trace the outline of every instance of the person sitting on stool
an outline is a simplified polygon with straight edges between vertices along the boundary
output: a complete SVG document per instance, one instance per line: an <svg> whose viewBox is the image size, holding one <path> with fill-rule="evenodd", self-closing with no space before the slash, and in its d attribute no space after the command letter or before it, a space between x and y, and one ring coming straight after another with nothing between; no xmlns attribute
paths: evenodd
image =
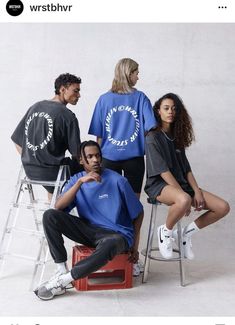
<svg viewBox="0 0 235 325"><path fill-rule="evenodd" d="M49 246L50 252L58 270L57 275L37 288L34 292L41 300L49 300L58 295L66 293L66 286L75 280L85 277L98 270L116 255L125 252L129 251L129 261L135 263L138 259L138 249L140 229L143 218L143 207L126 179L119 174L111 170L101 168L102 157L100 148L98 143L93 141L86 141L81 144L80 153L80 163L84 166L84 171L76 174L71 178L65 186L63 193L58 199L55 205L56 209L50 209L45 212L43 216L43 223L45 235ZM62 235L63 235L76 242L86 246L95 248L94 252L87 258L78 262L69 272L66 263L67 259L67 255ZM76 206L79 217L68 214Z"/></svg>
<svg viewBox="0 0 235 325"><path fill-rule="evenodd" d="M66 104L76 105L80 97L80 89L81 79L68 73L59 75L55 82L55 96L50 100L44 100L36 103L30 107L16 128L11 138L15 144L17 150L21 156L22 163L26 174L30 179L41 181L54 181L56 180L60 165L69 165L71 174L81 170L76 158L69 159L69 157L65 158L65 153L67 149L74 158L78 156L80 142L80 132L77 118L73 112L67 108ZM50 186L44 186L48 193L49 201L55 188Z"/></svg>
<svg viewBox="0 0 235 325"><path fill-rule="evenodd" d="M146 152L147 178L145 190L149 197L170 206L165 224L158 227L158 243L160 252L163 257L167 259L172 258L173 252L172 241L178 242L177 230L172 231L176 223L184 216L189 216L192 205L196 211L208 210L184 228L182 233L182 237L184 252L184 257L190 259L194 259L194 254L192 250L191 236L203 228L211 224L216 222L228 214L230 208L228 203L215 195L204 190L199 187L195 179L185 153L185 148L190 146L194 137L191 121L191 119L181 99L175 94L169 93L160 98L154 105L154 110L160 126L154 131L150 132L146 138Z"/></svg>

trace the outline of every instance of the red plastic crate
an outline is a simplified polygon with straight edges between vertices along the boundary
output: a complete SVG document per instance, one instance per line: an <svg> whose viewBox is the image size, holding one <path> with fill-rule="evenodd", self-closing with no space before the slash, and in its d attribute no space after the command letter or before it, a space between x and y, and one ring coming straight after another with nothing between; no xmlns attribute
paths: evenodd
<svg viewBox="0 0 235 325"><path fill-rule="evenodd" d="M98 271L87 276L87 277L74 281L74 286L77 290L81 291L96 290L100 290L119 289L132 288L132 280L133 264L128 261L128 254L121 254L115 256L112 261L110 261ZM73 246L72 265L73 266L81 260L86 258L91 255L95 248L90 248L85 246L79 245ZM103 279L105 280L105 283L92 283L91 279L95 278L99 278L99 281ZM107 283L108 279L110 282Z"/></svg>

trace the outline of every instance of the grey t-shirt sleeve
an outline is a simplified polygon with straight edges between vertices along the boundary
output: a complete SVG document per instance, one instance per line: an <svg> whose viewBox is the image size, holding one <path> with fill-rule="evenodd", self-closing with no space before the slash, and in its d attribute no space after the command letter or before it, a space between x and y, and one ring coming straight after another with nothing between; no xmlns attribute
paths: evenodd
<svg viewBox="0 0 235 325"><path fill-rule="evenodd" d="M169 171L168 165L167 164L161 152L159 144L156 140L154 141L146 141L146 159L147 171L148 177L153 177L159 175L164 172Z"/></svg>
<svg viewBox="0 0 235 325"><path fill-rule="evenodd" d="M77 118L75 117L67 129L68 148L68 149L72 156L77 157L79 154L80 146L81 142L80 137L80 131Z"/></svg>

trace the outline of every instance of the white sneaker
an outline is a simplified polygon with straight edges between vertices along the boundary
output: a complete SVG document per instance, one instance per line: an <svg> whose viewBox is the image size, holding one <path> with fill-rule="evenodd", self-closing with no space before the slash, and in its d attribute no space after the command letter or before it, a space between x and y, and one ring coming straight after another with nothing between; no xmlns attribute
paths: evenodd
<svg viewBox="0 0 235 325"><path fill-rule="evenodd" d="M66 292L66 288L63 284L63 280L61 279L62 275L58 276L58 277L48 281L44 283L35 290L34 292L40 299L45 300L50 300L54 298L54 296L56 296L64 294Z"/></svg>
<svg viewBox="0 0 235 325"><path fill-rule="evenodd" d="M164 234L164 225L162 225L158 227L158 242L159 250L161 254L165 259L169 259L173 257L173 247L172 243L174 240L173 238Z"/></svg>
<svg viewBox="0 0 235 325"><path fill-rule="evenodd" d="M143 263L139 260L138 262L133 264L133 273L132 273L134 277L136 277L140 275L140 274L144 272L144 267Z"/></svg>
<svg viewBox="0 0 235 325"><path fill-rule="evenodd" d="M184 257L190 260L193 260L195 256L192 250L192 246L191 237L185 235L185 229L186 228L182 229L182 241L183 245ZM178 233L177 229L173 231L173 237L175 240L178 247Z"/></svg>
<svg viewBox="0 0 235 325"><path fill-rule="evenodd" d="M49 282L53 281L61 275L67 274L69 271L69 269L67 272L63 273L58 270L56 270L54 274L49 280L48 282ZM73 284L71 283L69 283L66 287L66 289L70 289L73 288Z"/></svg>

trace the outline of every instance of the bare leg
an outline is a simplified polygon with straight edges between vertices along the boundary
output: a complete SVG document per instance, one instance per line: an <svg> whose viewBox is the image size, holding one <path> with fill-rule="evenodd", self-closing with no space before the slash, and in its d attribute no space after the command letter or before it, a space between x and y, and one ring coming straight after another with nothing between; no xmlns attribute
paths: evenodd
<svg viewBox="0 0 235 325"><path fill-rule="evenodd" d="M203 214L195 220L196 226L200 229L218 221L218 220L222 218L229 213L230 209L228 202L209 192L202 190L202 193L205 201L205 205L204 209L209 210Z"/></svg>
<svg viewBox="0 0 235 325"><path fill-rule="evenodd" d="M160 202L170 206L168 213L168 215L166 221L166 226L169 230L173 229L174 225L184 216L190 208L192 203L192 200L190 196L182 190L179 189L171 185L168 185L163 188L160 195L155 198Z"/></svg>

